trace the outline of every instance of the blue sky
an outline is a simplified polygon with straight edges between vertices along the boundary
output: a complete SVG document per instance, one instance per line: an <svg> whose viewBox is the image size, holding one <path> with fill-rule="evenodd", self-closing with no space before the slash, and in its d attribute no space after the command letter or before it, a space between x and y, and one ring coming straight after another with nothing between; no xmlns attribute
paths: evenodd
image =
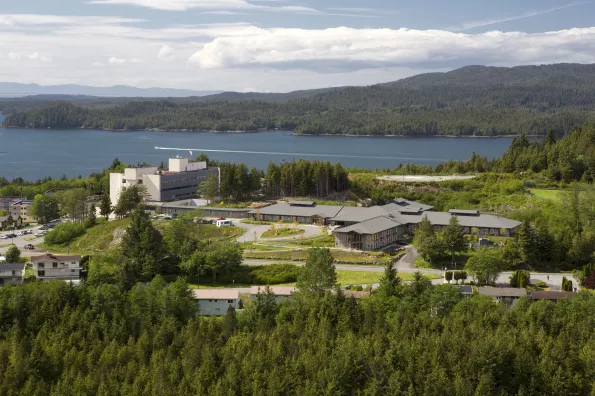
<svg viewBox="0 0 595 396"><path fill-rule="evenodd" d="M419 73L448 70L470 64L505 66L565 62L595 63L595 2L572 2L552 0L451 1L421 0L414 2L378 0L360 1L346 0L20 0L4 2L0 15L0 81L39 83L44 85L69 83L102 86L120 84L147 87L151 86L246 91L280 91L342 85L364 85L394 80Z"/></svg>

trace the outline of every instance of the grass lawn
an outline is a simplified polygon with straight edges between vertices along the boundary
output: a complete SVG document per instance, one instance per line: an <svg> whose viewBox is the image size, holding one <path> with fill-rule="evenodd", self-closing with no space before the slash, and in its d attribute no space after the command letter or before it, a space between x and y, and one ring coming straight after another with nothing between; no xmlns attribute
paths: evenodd
<svg viewBox="0 0 595 396"><path fill-rule="evenodd" d="M336 261L336 264L376 264L383 265L390 261L391 257L387 255L377 252L369 253L351 252L339 250L331 250L332 254ZM301 250L285 251L248 251L244 252L244 257L248 259L273 260L284 261L305 261L307 257L307 249L299 249Z"/></svg>
<svg viewBox="0 0 595 396"><path fill-rule="evenodd" d="M12 244L0 244L0 248L8 247L14 245Z"/></svg>
<svg viewBox="0 0 595 396"><path fill-rule="evenodd" d="M297 235L305 234L305 230L300 228L275 228L265 231L261 236L261 238L275 238L292 236Z"/></svg>
<svg viewBox="0 0 595 396"><path fill-rule="evenodd" d="M449 270L455 270L455 266L452 265L450 256L441 259L432 263L429 263L420 256L415 260L414 265L416 268L435 269L442 269L446 267ZM455 261L457 270L463 270L466 263L472 254L464 253L462 254L455 254Z"/></svg>
<svg viewBox="0 0 595 396"><path fill-rule="evenodd" d="M530 191L532 195L533 195L537 198L543 200L547 200L556 202L560 201L560 194L564 191L562 190L539 189L531 189Z"/></svg>
<svg viewBox="0 0 595 396"><path fill-rule="evenodd" d="M65 252L85 254L90 254L98 251L103 252L115 248L118 244L126 228L130 222L130 218L123 219L105 222L101 222L92 228L89 228L85 234L76 238L67 245L51 245L44 243L39 244L39 247L58 253Z"/></svg>

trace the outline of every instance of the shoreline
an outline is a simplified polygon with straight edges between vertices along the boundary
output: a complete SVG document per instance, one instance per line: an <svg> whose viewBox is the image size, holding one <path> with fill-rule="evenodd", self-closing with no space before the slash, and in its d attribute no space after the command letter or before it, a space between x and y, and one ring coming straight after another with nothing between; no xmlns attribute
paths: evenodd
<svg viewBox="0 0 595 396"><path fill-rule="evenodd" d="M366 138L438 138L461 139L486 139L513 138L521 136L521 134L510 134L483 136L473 135L371 135L349 134L297 134L293 131L273 130L242 131L242 130L227 131L205 130L167 130L154 128L142 129L121 129L91 128L80 127L76 128L56 128L59 130L70 130L74 131L81 130L112 132L123 133L146 132L157 132L200 133L227 134L253 134L271 132L291 132L291 136L318 137L335 137ZM0 126L0 129L17 129L28 130L36 129L40 130L45 129L51 130L55 128L45 127L38 128L11 126ZM526 137L537 138L545 135L528 135Z"/></svg>

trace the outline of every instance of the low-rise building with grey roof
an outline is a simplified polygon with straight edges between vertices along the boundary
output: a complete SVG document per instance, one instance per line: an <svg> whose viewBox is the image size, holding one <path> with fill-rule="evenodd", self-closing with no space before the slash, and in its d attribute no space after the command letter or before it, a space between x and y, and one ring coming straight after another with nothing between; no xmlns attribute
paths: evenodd
<svg viewBox="0 0 595 396"><path fill-rule="evenodd" d="M329 220L337 215L344 207L342 206L316 205L310 206L291 204L293 203L277 203L277 204L258 209L251 210L250 213L255 216L255 220L264 221L277 222L281 221L290 223L295 222L305 224L328 224Z"/></svg>
<svg viewBox="0 0 595 396"><path fill-rule="evenodd" d="M403 224L397 220L386 216L381 216L346 227L335 230L335 246L341 248L363 250L377 250L394 244L404 237L401 233L404 229Z"/></svg>
<svg viewBox="0 0 595 396"><path fill-rule="evenodd" d="M528 295L526 289L517 288L499 287L478 287L478 294L480 295L487 296L491 298L495 301L504 303L508 306L512 306L521 298Z"/></svg>

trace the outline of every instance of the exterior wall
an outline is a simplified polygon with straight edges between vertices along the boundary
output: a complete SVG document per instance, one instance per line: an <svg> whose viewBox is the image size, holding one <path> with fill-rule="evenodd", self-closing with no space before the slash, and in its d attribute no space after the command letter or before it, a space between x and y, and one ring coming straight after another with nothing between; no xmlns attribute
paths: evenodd
<svg viewBox="0 0 595 396"><path fill-rule="evenodd" d="M160 193L160 197L159 201L171 201L183 199L195 196L197 195L197 191L201 183L205 182L210 176L214 175L219 176L219 168L211 168L209 169L171 174L167 174L161 175Z"/></svg>
<svg viewBox="0 0 595 396"><path fill-rule="evenodd" d="M154 175L143 175L143 183L146 188L151 200L152 201L161 202L161 176L156 174Z"/></svg>
<svg viewBox="0 0 595 396"><path fill-rule="evenodd" d="M7 285L16 285L23 284L24 280L24 270L6 270L0 269L0 286Z"/></svg>
<svg viewBox="0 0 595 396"><path fill-rule="evenodd" d="M124 175L119 173L110 173L110 185L109 187L110 199L112 206L115 206L118 202L123 186Z"/></svg>
<svg viewBox="0 0 595 396"><path fill-rule="evenodd" d="M339 233L335 233L335 248L366 250L369 251L382 249L393 244L402 239L406 226L399 226L394 228L370 235L366 234L348 233L350 234Z"/></svg>
<svg viewBox="0 0 595 396"><path fill-rule="evenodd" d="M31 207L34 201L18 201L10 206L9 213L12 217L16 219L16 217L20 216L23 222L33 222L34 219L30 212Z"/></svg>
<svg viewBox="0 0 595 396"><path fill-rule="evenodd" d="M188 158L169 158L169 172L183 172L204 170L207 169L207 162L190 162Z"/></svg>
<svg viewBox="0 0 595 396"><path fill-rule="evenodd" d="M278 214L261 214L256 220L262 221L277 222L295 223L306 224L320 224L324 225L327 224L327 220L316 216L293 216Z"/></svg>
<svg viewBox="0 0 595 396"><path fill-rule="evenodd" d="M227 310L230 305L237 309L238 305L238 300L206 299L199 299L198 302L200 313L203 316L209 316L213 315L218 316L222 316L226 314Z"/></svg>
<svg viewBox="0 0 595 396"><path fill-rule="evenodd" d="M80 279L80 275L81 269L80 262L76 261L61 262L61 261L46 260L46 261L32 263L33 268L36 278L47 280L57 279L62 280L69 280Z"/></svg>

